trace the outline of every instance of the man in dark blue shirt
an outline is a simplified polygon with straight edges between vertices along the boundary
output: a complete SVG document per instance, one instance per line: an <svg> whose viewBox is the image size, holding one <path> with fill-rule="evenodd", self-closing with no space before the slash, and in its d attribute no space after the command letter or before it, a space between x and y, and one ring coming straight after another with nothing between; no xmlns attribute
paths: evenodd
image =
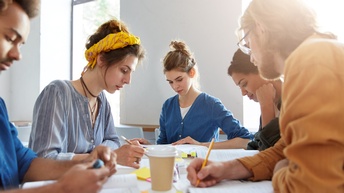
<svg viewBox="0 0 344 193"><path fill-rule="evenodd" d="M0 190L5 190L18 188L20 184L27 181L50 180L57 180L56 183L33 189L21 189L13 190L13 192L88 192L99 192L107 177L115 173L116 155L108 148L104 146L97 147L85 160L77 161L60 161L38 158L32 150L23 146L17 136L17 131L13 124L10 122L5 104L2 98L0 98ZM13 61L21 59L20 46L26 42L30 29L30 19L34 17L38 14L40 4L40 0L0 0L0 72L6 70L12 65ZM105 167L96 170L92 169L92 165L97 158L102 159L105 163Z"/></svg>

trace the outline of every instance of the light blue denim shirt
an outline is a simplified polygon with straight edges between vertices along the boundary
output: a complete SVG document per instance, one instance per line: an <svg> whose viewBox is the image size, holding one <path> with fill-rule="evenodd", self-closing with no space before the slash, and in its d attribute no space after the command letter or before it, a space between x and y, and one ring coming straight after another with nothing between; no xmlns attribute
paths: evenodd
<svg viewBox="0 0 344 193"><path fill-rule="evenodd" d="M97 145L106 145L112 149L116 149L121 146L116 132L110 106L103 92L98 96L99 106L99 110L93 129L91 125L90 114L88 108L88 99L76 91L69 80L55 80L45 87L37 99L34 107L32 125L32 129L29 142L29 148L31 148L41 157L62 160L69 160L73 158L74 154L87 153L91 152Z"/></svg>

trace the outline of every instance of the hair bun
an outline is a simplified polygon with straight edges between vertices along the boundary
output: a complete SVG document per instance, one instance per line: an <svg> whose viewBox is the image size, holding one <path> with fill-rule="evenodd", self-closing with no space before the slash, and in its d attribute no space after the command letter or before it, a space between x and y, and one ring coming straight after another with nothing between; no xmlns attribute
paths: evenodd
<svg viewBox="0 0 344 193"><path fill-rule="evenodd" d="M191 54L188 48L184 42L180 41L171 41L170 46L173 51L177 51L182 53L189 57L191 57Z"/></svg>

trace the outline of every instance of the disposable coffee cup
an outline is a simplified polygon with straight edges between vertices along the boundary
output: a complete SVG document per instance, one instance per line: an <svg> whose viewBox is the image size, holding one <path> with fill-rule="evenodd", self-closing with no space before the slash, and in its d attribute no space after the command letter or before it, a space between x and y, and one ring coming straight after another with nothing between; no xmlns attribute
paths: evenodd
<svg viewBox="0 0 344 193"><path fill-rule="evenodd" d="M151 189L155 191L166 191L171 190L172 186L173 176L174 175L175 157L177 156L177 152L176 148L172 146L158 145L156 146L148 147L147 150L146 154L149 159L151 178Z"/></svg>

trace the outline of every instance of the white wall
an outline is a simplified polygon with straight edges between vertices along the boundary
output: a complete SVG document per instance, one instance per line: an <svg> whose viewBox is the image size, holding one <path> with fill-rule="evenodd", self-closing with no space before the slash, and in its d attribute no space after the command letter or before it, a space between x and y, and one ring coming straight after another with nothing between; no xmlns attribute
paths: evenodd
<svg viewBox="0 0 344 193"><path fill-rule="evenodd" d="M61 0L57 1L45 0L41 0L41 15L31 20L31 31L27 43L21 48L23 59L14 63L10 70L1 73L0 78L1 85L0 90L0 96L3 97L6 103L11 121L28 120L32 120L32 112L35 100L42 89L51 81L55 79L69 79L70 75L70 34L71 0Z"/></svg>
<svg viewBox="0 0 344 193"><path fill-rule="evenodd" d="M162 71L162 65L161 61L164 56L169 50L169 45L170 41L177 38L186 41L194 55L198 64L201 77L201 85L203 91L221 99L225 106L233 112L235 117L242 121L243 117L243 99L238 89L227 74L227 69L229 65L233 54L237 48L237 38L234 32L238 25L238 19L241 14L241 1L237 1L219 0L215 1L207 0L175 0L171 1L153 0L121 0L121 18L129 27L132 33L140 37L143 45L147 52L147 57L142 66L138 66L133 75L132 84L126 87L121 93L121 111L120 116L122 124L133 124L158 125L159 116L163 102L169 97L175 95L166 80Z"/></svg>
<svg viewBox="0 0 344 193"><path fill-rule="evenodd" d="M231 110L238 119L242 121L243 112L242 103L242 98L236 87L226 73L232 55L237 48L235 44L237 40L235 36L234 31L237 26L237 20L241 12L241 1L235 1L219 0L214 3L210 0L191 0L187 1L179 0L170 1L152 0L123 0L121 4L121 18L126 22L133 33L141 37L144 46L147 52L147 57L143 65L137 68L131 85L126 87L122 93L121 112L122 124L131 124L136 123L148 125L157 125L162 103L169 97L175 94L168 85L162 72L161 60L167 51L170 40L178 38L186 41L195 55L200 69L202 90L221 99L227 108ZM41 15L32 21L32 27L29 39L26 45L22 47L23 60L15 63L9 71L3 72L0 76L1 85L0 90L0 96L4 98L12 121L25 120L31 120L34 103L41 90L51 81L55 79L70 79L70 26L71 0L62 0L56 1L42 0Z"/></svg>

